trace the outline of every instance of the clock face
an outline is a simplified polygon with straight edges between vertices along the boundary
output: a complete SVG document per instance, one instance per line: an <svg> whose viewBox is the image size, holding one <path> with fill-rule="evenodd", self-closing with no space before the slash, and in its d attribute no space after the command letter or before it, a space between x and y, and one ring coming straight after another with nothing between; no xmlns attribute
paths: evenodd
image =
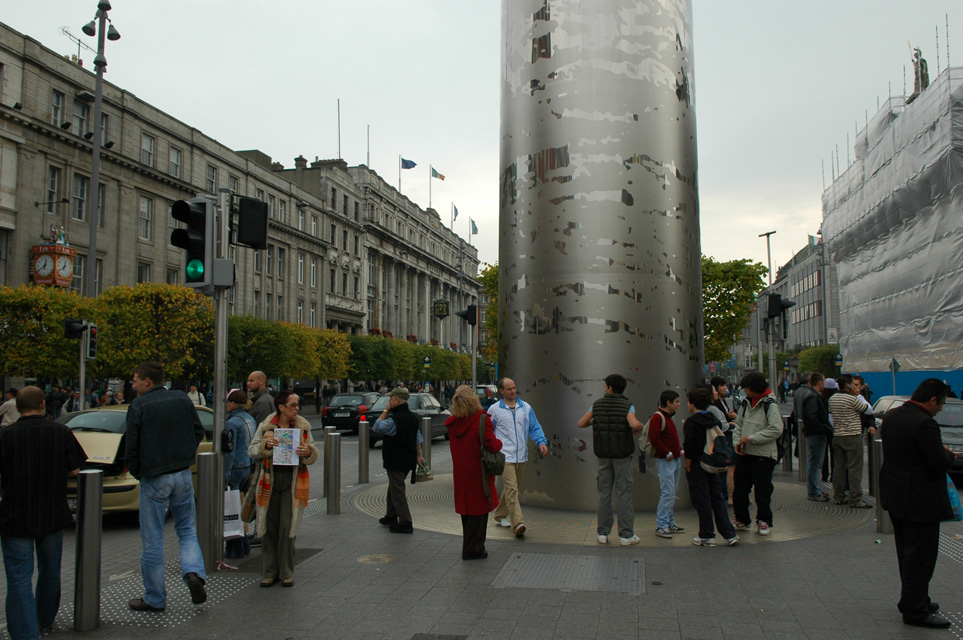
<svg viewBox="0 0 963 640"><path fill-rule="evenodd" d="M66 256L59 256L56 264L58 276L67 277L72 275L73 265L72 260Z"/></svg>
<svg viewBox="0 0 963 640"><path fill-rule="evenodd" d="M40 255L35 262L35 274L42 276L48 276L54 271L54 259L48 255Z"/></svg>

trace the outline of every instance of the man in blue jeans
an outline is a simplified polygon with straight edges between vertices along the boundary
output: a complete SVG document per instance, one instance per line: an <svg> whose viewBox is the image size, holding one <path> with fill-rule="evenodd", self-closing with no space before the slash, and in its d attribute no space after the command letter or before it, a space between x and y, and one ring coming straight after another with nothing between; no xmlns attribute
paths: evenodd
<svg viewBox="0 0 963 640"><path fill-rule="evenodd" d="M812 372L806 384L800 386L795 398L796 414L801 422L807 448L807 467L806 474L808 500L818 502L828 502L829 498L820 489L819 476L827 448L828 438L833 432L833 428L829 421L828 409L821 395L825 385L825 377L821 374Z"/></svg>
<svg viewBox="0 0 963 640"><path fill-rule="evenodd" d="M204 562L196 534L194 493L190 468L194 462L197 447L203 438L204 431L194 405L184 392L167 390L163 385L164 376L163 365L156 363L143 363L134 372L132 387L137 394L127 413L127 424L125 461L131 474L140 481L140 520L143 551L140 559L145 594L128 602L131 608L138 611L164 611L167 598L164 573L163 530L168 505L172 513L179 542L181 573L189 589L193 604L203 603L206 599Z"/></svg>
<svg viewBox="0 0 963 640"><path fill-rule="evenodd" d="M0 431L0 483L4 496L0 504L0 542L7 585L6 610L7 631L13 640L37 640L40 630L48 630L52 627L59 608L61 593L61 565L63 529L73 524L66 497L66 478L77 475L85 454L68 427L45 419L44 391L34 386L26 386L15 396L19 419ZM35 548L38 573L35 596L32 587Z"/></svg>

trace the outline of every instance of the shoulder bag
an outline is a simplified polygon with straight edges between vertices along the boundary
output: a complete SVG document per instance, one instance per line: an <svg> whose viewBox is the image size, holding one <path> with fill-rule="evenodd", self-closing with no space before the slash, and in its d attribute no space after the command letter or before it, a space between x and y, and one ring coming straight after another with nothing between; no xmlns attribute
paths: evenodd
<svg viewBox="0 0 963 640"><path fill-rule="evenodd" d="M485 447L484 441L485 419L487 414L481 413L479 424L479 434L481 454L481 460L483 473L487 476L498 476L502 475L504 470L506 461L505 456L502 452L490 452Z"/></svg>

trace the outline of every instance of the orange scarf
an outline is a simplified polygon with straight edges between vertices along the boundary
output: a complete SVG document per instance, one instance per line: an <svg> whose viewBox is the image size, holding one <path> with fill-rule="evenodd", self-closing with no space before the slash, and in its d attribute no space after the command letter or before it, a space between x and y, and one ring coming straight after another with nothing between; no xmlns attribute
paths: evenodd
<svg viewBox="0 0 963 640"><path fill-rule="evenodd" d="M258 507L268 508L272 490L272 460L270 456L262 459L262 466L263 470L259 478L256 496L256 503ZM298 466L294 495L294 507L304 509L308 503L310 488L310 480L307 464L301 463ZM301 443L306 445L308 435L302 429ZM278 425L278 420L276 416L272 421L273 424Z"/></svg>

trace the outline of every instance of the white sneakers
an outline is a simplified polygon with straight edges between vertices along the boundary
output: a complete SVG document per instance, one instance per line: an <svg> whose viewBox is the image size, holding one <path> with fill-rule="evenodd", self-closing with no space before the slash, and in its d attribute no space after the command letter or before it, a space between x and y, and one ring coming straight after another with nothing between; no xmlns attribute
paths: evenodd
<svg viewBox="0 0 963 640"><path fill-rule="evenodd" d="M511 523L509 519L505 518L504 518L497 522L499 526L508 528L511 527Z"/></svg>
<svg viewBox="0 0 963 640"><path fill-rule="evenodd" d="M628 546L637 544L640 542L640 538L636 535L634 535L630 538L620 537L620 546Z"/></svg>
<svg viewBox="0 0 963 640"><path fill-rule="evenodd" d="M607 544L607 535L605 534L600 534L602 533L598 534L598 543L601 544Z"/></svg>

